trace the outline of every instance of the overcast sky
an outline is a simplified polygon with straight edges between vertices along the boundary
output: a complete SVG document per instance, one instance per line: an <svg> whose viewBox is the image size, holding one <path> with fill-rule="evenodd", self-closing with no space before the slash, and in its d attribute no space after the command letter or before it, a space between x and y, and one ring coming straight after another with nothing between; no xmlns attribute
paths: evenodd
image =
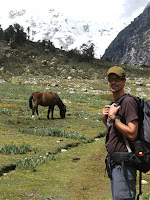
<svg viewBox="0 0 150 200"><path fill-rule="evenodd" d="M11 9L16 9L14 10L23 9L39 10L39 12L44 12L45 9L51 9L53 8L66 15L81 19L83 18L85 19L99 21L112 21L131 20L138 16L143 11L147 4L150 0L44 0L40 1L36 0L4 0L1 6L0 7L0 15L7 15L8 13L7 11Z"/></svg>

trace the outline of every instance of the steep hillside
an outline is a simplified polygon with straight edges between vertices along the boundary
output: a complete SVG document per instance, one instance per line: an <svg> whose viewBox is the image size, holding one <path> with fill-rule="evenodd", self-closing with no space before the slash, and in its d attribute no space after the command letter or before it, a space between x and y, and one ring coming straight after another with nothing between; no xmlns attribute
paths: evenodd
<svg viewBox="0 0 150 200"><path fill-rule="evenodd" d="M69 79L67 78L83 80L84 79L94 80L95 79L104 79L106 76L106 72L108 68L114 65L119 65L115 62L111 62L100 59L95 59L95 58L91 61L81 61L82 56L74 51L66 51L53 47L49 47L45 44L38 42L34 42L28 41L24 44L20 46L16 46L15 48L11 48L6 42L0 40L0 78L2 82L4 80L10 83L13 78L18 76L31 77L37 76L42 77L56 78ZM140 68L135 70L135 66L129 66L125 65L122 65L125 69L129 77L136 78L141 77L149 78L150 74L150 70L146 68Z"/></svg>
<svg viewBox="0 0 150 200"><path fill-rule="evenodd" d="M150 56L149 58L150 50L150 20L149 22L150 14L150 6L147 6L141 15L140 15L128 26L118 34L118 35L109 46L106 50L104 56L103 54L103 59L108 59L112 61L118 62L124 64L135 65L139 66L144 65L150 66Z"/></svg>
<svg viewBox="0 0 150 200"><path fill-rule="evenodd" d="M60 77L66 79L69 75L73 78L84 79L88 78L89 79L101 78L105 72L109 67L113 65L113 63L109 62L102 61L98 59L94 59L88 62L81 62L80 58L80 54L78 54L74 51L65 51L54 47L48 47L47 45L40 42L35 42L27 41L25 44L11 48L5 41L0 41L0 77L8 81L14 76L21 76L19 75L26 76L48 76L53 78ZM101 73L98 71L101 70Z"/></svg>

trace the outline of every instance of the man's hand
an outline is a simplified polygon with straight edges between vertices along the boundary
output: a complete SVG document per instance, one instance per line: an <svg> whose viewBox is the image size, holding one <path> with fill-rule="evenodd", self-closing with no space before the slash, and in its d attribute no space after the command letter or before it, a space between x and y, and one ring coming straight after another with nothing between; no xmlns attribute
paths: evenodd
<svg viewBox="0 0 150 200"><path fill-rule="evenodd" d="M107 117L109 112L110 106L111 105L105 105L103 109L102 116L102 120L105 125L107 124Z"/></svg>
<svg viewBox="0 0 150 200"><path fill-rule="evenodd" d="M116 106L116 104L114 103L109 107L108 114L109 119L110 119L114 118L117 114L118 110L119 112L120 106Z"/></svg>

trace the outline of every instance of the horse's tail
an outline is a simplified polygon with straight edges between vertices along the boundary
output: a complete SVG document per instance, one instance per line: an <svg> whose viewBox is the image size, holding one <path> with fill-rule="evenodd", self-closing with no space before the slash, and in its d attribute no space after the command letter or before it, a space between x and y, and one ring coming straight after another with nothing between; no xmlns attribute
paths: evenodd
<svg viewBox="0 0 150 200"><path fill-rule="evenodd" d="M29 106L31 110L33 107L32 101L33 99L33 94L32 94L29 99Z"/></svg>

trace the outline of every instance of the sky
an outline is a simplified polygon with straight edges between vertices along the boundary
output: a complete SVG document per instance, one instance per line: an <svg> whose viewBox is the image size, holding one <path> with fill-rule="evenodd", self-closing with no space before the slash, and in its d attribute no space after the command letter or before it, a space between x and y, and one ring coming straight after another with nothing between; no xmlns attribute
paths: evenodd
<svg viewBox="0 0 150 200"><path fill-rule="evenodd" d="M129 21L133 19L142 13L147 4L150 0L44 0L40 1L36 0L23 0L25 1L17 0L4 0L2 5L0 7L0 15L7 15L8 13L7 11L11 9L17 10L22 9L29 9L34 11L43 12L45 10L54 8L67 16L70 16L74 18L91 20L108 22L109 21L120 21L125 20Z"/></svg>

